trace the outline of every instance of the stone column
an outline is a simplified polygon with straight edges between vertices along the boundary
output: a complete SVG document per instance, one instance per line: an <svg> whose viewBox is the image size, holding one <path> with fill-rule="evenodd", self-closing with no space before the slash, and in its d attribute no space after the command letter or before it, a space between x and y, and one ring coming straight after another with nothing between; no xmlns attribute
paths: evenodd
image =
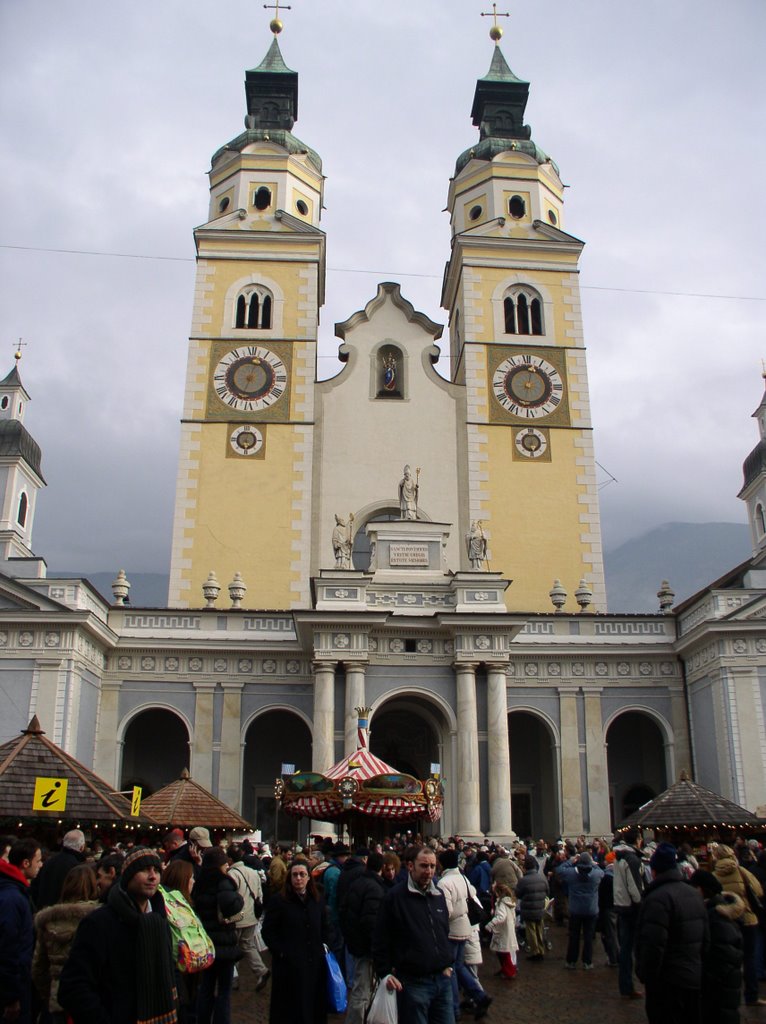
<svg viewBox="0 0 766 1024"><path fill-rule="evenodd" d="M119 698L121 682L114 680L102 680L101 685L97 735L94 762L94 772L116 789L120 789L118 775L118 747L117 740L119 724Z"/></svg>
<svg viewBox="0 0 766 1024"><path fill-rule="evenodd" d="M30 710L29 718L36 713L42 729L50 740L57 744L62 745L61 729L63 716L57 712L62 662L61 658L38 658L35 664L36 684L36 699L34 705Z"/></svg>
<svg viewBox="0 0 766 1024"><path fill-rule="evenodd" d="M489 806L489 835L495 842L505 842L511 839L513 834L511 812L511 780L506 677L505 665L488 665L487 671L488 786Z"/></svg>
<svg viewBox="0 0 766 1024"><path fill-rule="evenodd" d="M475 663L459 663L455 666L457 681L457 751L458 833L461 837L469 839L481 838L480 823L480 795L476 690Z"/></svg>
<svg viewBox="0 0 766 1024"><path fill-rule="evenodd" d="M358 746L358 738L357 734L358 716L355 708L365 706L365 663L352 662L345 665L346 680L345 693L344 746L344 756L354 753Z"/></svg>
<svg viewBox="0 0 766 1024"><path fill-rule="evenodd" d="M591 835L603 836L611 831L609 803L608 776L605 739L603 732L603 721L601 705L601 688L585 691L585 720L587 775L589 810L589 831Z"/></svg>
<svg viewBox="0 0 766 1024"><path fill-rule="evenodd" d="M215 683L206 681L194 682L195 699L194 741L192 747L192 763L190 767L190 775L202 786L211 791L213 787L213 757L214 699Z"/></svg>
<svg viewBox="0 0 766 1024"><path fill-rule="evenodd" d="M580 758L577 712L577 694L573 692L560 692L561 748L561 784L562 830L564 836L569 837L577 836L582 832L583 819Z"/></svg>
<svg viewBox="0 0 766 1024"><path fill-rule="evenodd" d="M335 662L314 662L314 674L313 742L312 749L312 771L323 773L335 763L334 739L335 699Z"/></svg>
<svg viewBox="0 0 766 1024"><path fill-rule="evenodd" d="M221 684L223 688L223 710L221 728L218 789L217 794L219 799L237 811L241 811L241 776L242 754L241 721L241 705L244 682L236 681L226 681Z"/></svg>

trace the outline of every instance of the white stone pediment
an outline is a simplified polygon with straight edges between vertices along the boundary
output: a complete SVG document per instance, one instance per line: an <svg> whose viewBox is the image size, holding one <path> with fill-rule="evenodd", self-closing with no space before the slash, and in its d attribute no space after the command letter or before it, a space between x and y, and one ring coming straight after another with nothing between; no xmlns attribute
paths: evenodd
<svg viewBox="0 0 766 1024"><path fill-rule="evenodd" d="M0 574L0 616L20 611L42 611L61 612L65 606L51 599L26 585L20 581Z"/></svg>

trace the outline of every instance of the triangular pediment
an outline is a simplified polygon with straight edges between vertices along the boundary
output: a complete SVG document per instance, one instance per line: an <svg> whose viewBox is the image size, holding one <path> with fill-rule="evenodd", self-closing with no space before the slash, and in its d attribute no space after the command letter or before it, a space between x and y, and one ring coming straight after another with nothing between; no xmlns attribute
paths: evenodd
<svg viewBox="0 0 766 1024"><path fill-rule="evenodd" d="M21 611L47 611L59 613L67 610L66 606L43 595L18 580L0 573L0 615Z"/></svg>

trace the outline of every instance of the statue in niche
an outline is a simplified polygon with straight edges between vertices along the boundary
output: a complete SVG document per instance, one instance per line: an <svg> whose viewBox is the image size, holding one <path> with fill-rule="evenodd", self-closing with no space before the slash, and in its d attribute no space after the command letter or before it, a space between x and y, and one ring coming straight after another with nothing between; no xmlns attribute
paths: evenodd
<svg viewBox="0 0 766 1024"><path fill-rule="evenodd" d="M352 568L351 561L353 544L352 539L352 530L354 519L353 513L349 513L348 522L341 516L335 515L335 525L332 535L332 545L335 558L335 568L348 570Z"/></svg>
<svg viewBox="0 0 766 1024"><path fill-rule="evenodd" d="M396 358L392 352L388 352L382 357L383 371L382 382L384 392L389 393L396 392L398 388L397 369L397 362Z"/></svg>
<svg viewBox="0 0 766 1024"><path fill-rule="evenodd" d="M472 521L470 531L466 536L466 543L467 551L472 570L481 571L486 563L487 551L487 543L486 538L483 532L482 521Z"/></svg>
<svg viewBox="0 0 766 1024"><path fill-rule="evenodd" d="M416 475L413 479L410 465L405 465L402 478L399 484L400 517L404 520L414 520L418 519L417 510L419 491L419 480L420 468L416 468Z"/></svg>

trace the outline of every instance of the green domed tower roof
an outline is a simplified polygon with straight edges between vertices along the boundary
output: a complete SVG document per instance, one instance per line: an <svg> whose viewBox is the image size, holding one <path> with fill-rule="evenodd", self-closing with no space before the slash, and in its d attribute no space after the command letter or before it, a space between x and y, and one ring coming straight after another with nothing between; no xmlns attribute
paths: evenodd
<svg viewBox="0 0 766 1024"><path fill-rule="evenodd" d="M498 44L496 44L488 73L477 81L471 113L473 124L479 128L480 136L478 144L465 151L457 160L456 173L460 172L472 159L491 160L496 156L507 151L521 151L533 157L540 164L548 162L550 157L531 140L531 128L524 124L524 116L529 94L530 83L517 77L510 68Z"/></svg>

